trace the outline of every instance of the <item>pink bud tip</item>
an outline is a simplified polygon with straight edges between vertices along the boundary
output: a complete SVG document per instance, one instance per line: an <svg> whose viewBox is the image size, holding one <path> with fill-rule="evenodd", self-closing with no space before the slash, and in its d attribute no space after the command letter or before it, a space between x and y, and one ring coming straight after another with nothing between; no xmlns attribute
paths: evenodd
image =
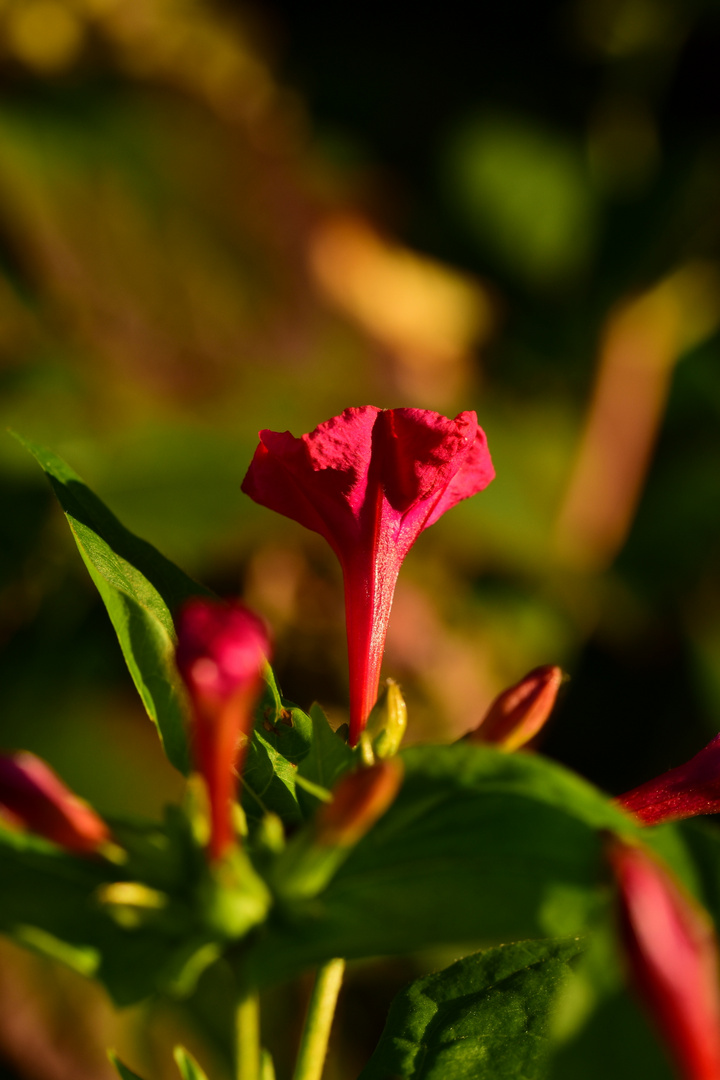
<svg viewBox="0 0 720 1080"><path fill-rule="evenodd" d="M546 665L533 670L520 681L500 694L495 700L478 728L468 734L467 738L472 741L496 744L509 751L517 750L535 736L545 724L554 706L559 688L563 680L563 672L558 666Z"/></svg>
<svg viewBox="0 0 720 1080"><path fill-rule="evenodd" d="M319 811L316 821L317 839L319 843L329 846L351 846L358 842L387 810L396 797L402 782L403 770L401 763L396 757L343 776L333 791L333 800Z"/></svg>
<svg viewBox="0 0 720 1080"><path fill-rule="evenodd" d="M720 1003L717 944L711 924L705 913L657 860L641 847L613 839L607 851L618 884L621 926L631 978L684 1080L720 1080Z"/></svg>
<svg viewBox="0 0 720 1080"><path fill-rule="evenodd" d="M368 406L348 409L299 438L266 430L260 432L260 441L241 489L257 502L296 521L326 538L342 565L345 589L350 689L350 744L356 745L377 696L382 657L396 581L403 560L421 532L461 500L482 491L495 476L484 434L473 411L462 412L452 420L429 410L403 408L384 410Z"/></svg>
<svg viewBox="0 0 720 1080"><path fill-rule="evenodd" d="M8 810L11 818L22 826L56 843L69 851L89 855L110 839L109 829L89 805L72 793L46 763L28 751L0 756L0 806Z"/></svg>
<svg viewBox="0 0 720 1080"><path fill-rule="evenodd" d="M720 812L720 734L702 750L687 762L618 797L619 804L625 809L635 814L646 826L700 815Z"/></svg>
<svg viewBox="0 0 720 1080"><path fill-rule="evenodd" d="M176 622L178 637L176 664L188 691L192 708L191 725L191 742L195 763L206 784L210 808L211 828L209 855L212 860L219 859L233 843L232 803L235 793L235 773L241 766L241 736L249 731L252 724L252 706L260 688L262 670L269 651L269 637L265 625L259 617L239 603L232 604L201 598L192 598L179 612Z"/></svg>

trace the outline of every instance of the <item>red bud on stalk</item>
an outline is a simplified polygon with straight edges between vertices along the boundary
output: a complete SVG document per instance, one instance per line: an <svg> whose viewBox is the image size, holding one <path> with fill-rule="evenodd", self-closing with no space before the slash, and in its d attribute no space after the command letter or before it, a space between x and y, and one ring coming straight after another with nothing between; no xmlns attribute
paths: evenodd
<svg viewBox="0 0 720 1080"><path fill-rule="evenodd" d="M480 725L466 736L469 741L495 744L509 751L517 750L535 736L545 724L553 708L563 677L563 671L558 666L546 665L533 670L520 681L500 694L493 703Z"/></svg>
<svg viewBox="0 0 720 1080"><path fill-rule="evenodd" d="M252 722L252 708L260 688L263 668L269 648L268 632L261 619L240 603L231 604L202 598L192 598L181 610L177 619L178 642L175 661L188 691L192 707L191 742L195 765L205 781L209 800L211 829L208 850L212 862L222 857L235 840L232 812L237 770L241 768L242 758L241 736L249 732Z"/></svg>
<svg viewBox="0 0 720 1080"><path fill-rule="evenodd" d="M624 809L633 812L646 826L700 815L720 812L720 734L702 750L687 762L618 797L618 802Z"/></svg>
<svg viewBox="0 0 720 1080"><path fill-rule="evenodd" d="M717 943L711 923L705 913L653 856L641 847L614 838L607 852L619 887L621 929L631 978L678 1068L682 1080L720 1080L720 998Z"/></svg>
<svg viewBox="0 0 720 1080"><path fill-rule="evenodd" d="M80 854L93 854L111 838L108 827L90 806L70 791L50 767L43 760L28 752L19 752L14 754L0 755L0 809L7 809L12 820L67 849Z"/></svg>
<svg viewBox="0 0 720 1080"><path fill-rule="evenodd" d="M387 810L396 797L402 782L403 768L398 758L392 758L344 776L333 790L333 801L321 807L316 819L316 843L326 846L350 847L358 842Z"/></svg>

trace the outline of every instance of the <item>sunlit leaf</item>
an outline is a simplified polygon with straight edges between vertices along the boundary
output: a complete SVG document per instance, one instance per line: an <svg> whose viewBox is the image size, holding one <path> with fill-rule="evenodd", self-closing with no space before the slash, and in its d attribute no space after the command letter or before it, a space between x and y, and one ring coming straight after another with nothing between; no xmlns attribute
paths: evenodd
<svg viewBox="0 0 720 1080"><path fill-rule="evenodd" d="M157 726L168 758L180 771L187 772L188 760L184 724L184 694L174 663L175 634L171 612L191 595L208 593L157 551L153 546L130 533L76 474L56 455L20 436L15 436L43 468L62 506L81 555L109 613L129 669L148 713Z"/></svg>

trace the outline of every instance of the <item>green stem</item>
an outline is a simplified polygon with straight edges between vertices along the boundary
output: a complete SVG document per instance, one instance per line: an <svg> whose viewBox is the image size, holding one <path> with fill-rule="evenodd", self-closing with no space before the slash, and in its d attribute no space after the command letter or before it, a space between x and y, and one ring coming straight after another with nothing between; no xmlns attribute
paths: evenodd
<svg viewBox="0 0 720 1080"><path fill-rule="evenodd" d="M318 970L314 987L310 1000L293 1080L321 1080L335 1008L344 973L345 963L343 959L336 958L329 961Z"/></svg>
<svg viewBox="0 0 720 1080"><path fill-rule="evenodd" d="M246 991L238 1002L236 1014L236 1074L237 1080L260 1080L260 1031L259 1000L257 991Z"/></svg>

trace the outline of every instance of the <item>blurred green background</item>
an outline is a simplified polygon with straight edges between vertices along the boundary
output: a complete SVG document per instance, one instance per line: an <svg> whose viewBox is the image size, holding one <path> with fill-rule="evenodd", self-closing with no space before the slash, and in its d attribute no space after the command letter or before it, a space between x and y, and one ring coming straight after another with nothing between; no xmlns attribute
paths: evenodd
<svg viewBox="0 0 720 1080"><path fill-rule="evenodd" d="M497 480L422 536L401 574L386 652L386 672L402 681L410 706L409 739L453 739L478 723L494 694L539 663L559 663L571 675L541 748L612 792L620 792L687 758L720 729L720 5L712 0L562 0L394 12L375 4L340 6L176 0L0 0L0 420L63 455L129 527L219 592L242 595L268 617L276 635L276 663L285 694L306 707L316 696L339 721L346 706L342 596L338 569L319 538L253 504L238 490L261 427L302 433L351 404L477 410L495 460ZM0 746L36 750L101 811L154 813L179 791L124 668L112 630L41 473L9 435L0 440ZM60 1077L68 1054L30 1053L22 1024L0 1023L0 1057L11 1076ZM13 950L0 988L17 1019L17 986L36 977ZM94 1049L83 1057L74 1047L73 1077L106 1075ZM362 1031L346 1045L340 1076L362 1062ZM93 998L106 1026L128 1025ZM59 975L54 1013L72 995ZM362 970L347 992L362 997Z"/></svg>

